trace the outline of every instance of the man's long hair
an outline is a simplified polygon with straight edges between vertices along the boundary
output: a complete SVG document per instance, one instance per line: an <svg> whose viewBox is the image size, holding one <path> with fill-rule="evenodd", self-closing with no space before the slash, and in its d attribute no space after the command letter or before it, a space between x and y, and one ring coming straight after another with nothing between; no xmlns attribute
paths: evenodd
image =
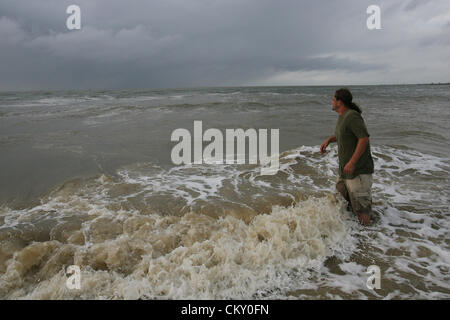
<svg viewBox="0 0 450 320"><path fill-rule="evenodd" d="M346 88L341 88L335 92L335 99L338 100L342 101L343 104L349 108L354 110L358 112L358 113L362 113L362 111L358 105L352 101L353 97L350 91Z"/></svg>

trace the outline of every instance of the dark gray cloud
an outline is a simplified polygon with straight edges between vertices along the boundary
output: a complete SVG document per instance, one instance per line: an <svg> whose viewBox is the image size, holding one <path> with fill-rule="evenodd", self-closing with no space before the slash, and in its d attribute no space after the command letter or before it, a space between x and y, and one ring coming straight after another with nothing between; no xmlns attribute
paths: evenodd
<svg viewBox="0 0 450 320"><path fill-rule="evenodd" d="M366 9L374 1L241 0L80 0L75 3L82 8L82 30L68 31L64 25L67 19L66 8L74 1L58 0L3 0L0 4L0 90L105 88L152 87L175 87L217 85L287 84L319 84L342 83L342 78L351 83L374 83L448 81L450 76L447 62L450 57L448 30L450 7L448 0L422 1L394 1L382 0L378 2L382 10L382 30L369 31L366 27ZM432 60L426 72L416 73L418 63L425 58Z"/></svg>

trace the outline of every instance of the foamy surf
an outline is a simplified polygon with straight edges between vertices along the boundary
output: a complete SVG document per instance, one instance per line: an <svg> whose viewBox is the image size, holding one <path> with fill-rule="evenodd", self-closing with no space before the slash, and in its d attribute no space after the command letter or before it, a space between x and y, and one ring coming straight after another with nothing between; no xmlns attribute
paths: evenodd
<svg viewBox="0 0 450 320"><path fill-rule="evenodd" d="M77 207L71 202L72 210L90 208L88 221L83 222L80 230L66 231L57 239L27 244L10 241L9 246L3 246L3 255L12 255L2 261L1 296L8 299L26 298L37 299L167 299L206 299L257 298L279 297L290 288L295 287L305 279L309 269L319 268L324 260L349 241L347 218L339 201L331 197L311 198L287 208L274 206L271 213L258 215L248 223L231 215L216 219L205 215L190 212L180 217L154 214L144 215L136 211L119 210L114 212L103 206L95 207L79 198ZM65 268L72 263L81 267L81 290L69 290L66 286ZM1 242L9 242L4 236Z"/></svg>

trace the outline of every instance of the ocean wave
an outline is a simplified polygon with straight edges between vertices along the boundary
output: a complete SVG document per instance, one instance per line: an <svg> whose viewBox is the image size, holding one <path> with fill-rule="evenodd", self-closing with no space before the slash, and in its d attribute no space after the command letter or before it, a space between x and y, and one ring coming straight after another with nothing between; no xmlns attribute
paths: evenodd
<svg viewBox="0 0 450 320"><path fill-rule="evenodd" d="M8 237L12 231L0 233L3 242L0 281L1 298L52 299L83 298L98 299L104 298L135 299L186 298L199 299L267 297L294 281L301 281L307 268L316 268L345 241L349 241L348 227L338 201L334 197L310 198L291 207L273 207L271 213L258 215L248 222L230 215L215 219L206 215L190 212L180 217L155 214L104 206L72 195L66 205L55 199L43 206L58 213L59 225L52 228L50 240L27 243L18 236ZM73 264L81 266L82 290L70 290L65 287L66 276L63 268ZM88 219L76 228L62 217L61 210L63 206L74 212L88 209Z"/></svg>

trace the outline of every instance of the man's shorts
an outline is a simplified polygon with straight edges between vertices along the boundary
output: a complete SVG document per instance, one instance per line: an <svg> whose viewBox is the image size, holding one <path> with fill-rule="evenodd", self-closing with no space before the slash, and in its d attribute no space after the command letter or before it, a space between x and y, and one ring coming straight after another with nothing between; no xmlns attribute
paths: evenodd
<svg viewBox="0 0 450 320"><path fill-rule="evenodd" d="M372 181L372 174L361 174L352 179L343 179L339 177L336 184L336 188L339 192L345 199L351 203L352 208L354 212L358 214L365 213L371 213L372 199L371 193Z"/></svg>

